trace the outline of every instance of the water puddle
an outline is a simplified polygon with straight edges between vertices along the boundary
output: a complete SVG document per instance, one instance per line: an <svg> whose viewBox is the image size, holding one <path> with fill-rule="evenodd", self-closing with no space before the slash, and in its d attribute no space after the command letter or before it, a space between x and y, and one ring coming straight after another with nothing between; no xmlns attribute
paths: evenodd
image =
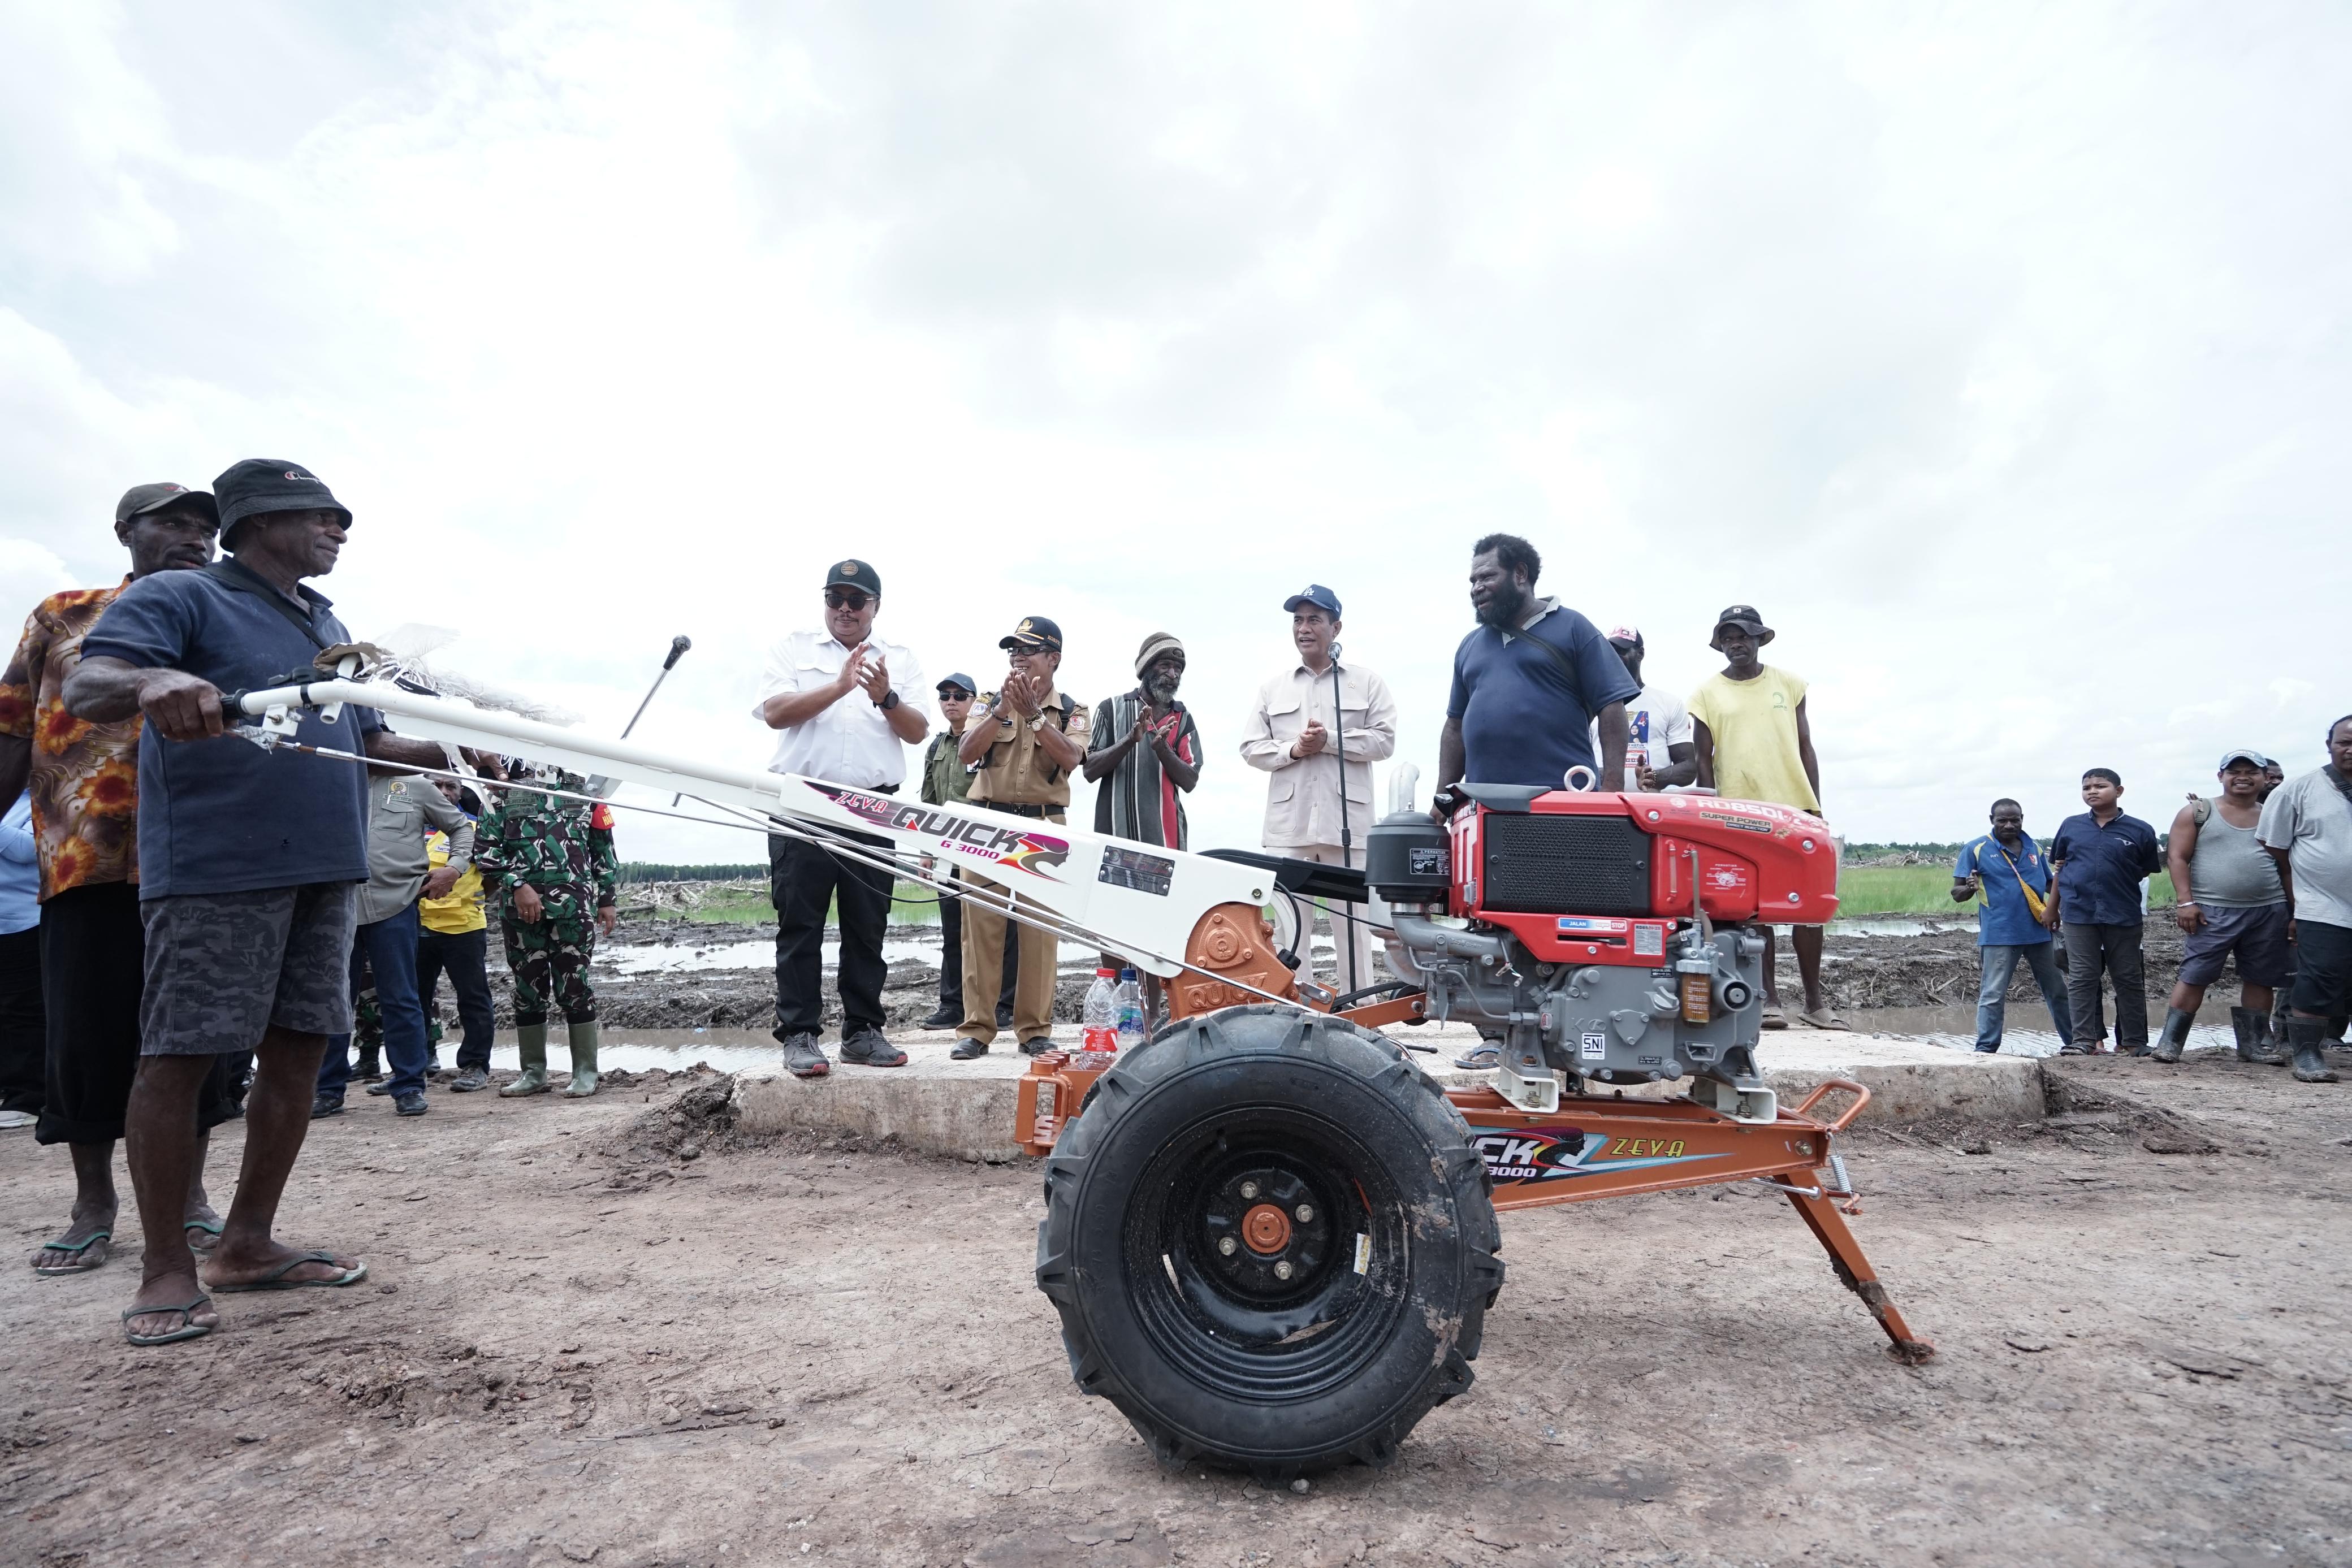
<svg viewBox="0 0 2352 1568"><path fill-rule="evenodd" d="M595 967L626 976L717 970L752 970L772 968L775 961L775 946L772 937L702 946L616 946L600 948L594 956ZM941 947L940 936L936 933L909 939L886 939L882 951L887 963L918 959L938 967ZM839 951L838 938L828 938L822 946L822 963L828 967L837 967Z"/></svg>
<svg viewBox="0 0 2352 1568"><path fill-rule="evenodd" d="M1853 1009L1844 1015L1855 1030L1907 1039L1963 1051L1974 1050L1976 1032L1975 1009L1971 1008L1907 1008ZM2007 1008L2001 1054L2042 1058L2058 1055L2063 1043L2049 1025L2048 1013L2040 1002L2011 1002ZM2225 1024L2201 1024L2192 1027L2186 1046L2190 1052L2215 1050L2235 1051L2234 1032ZM2022 1021L2042 1027L2020 1027Z"/></svg>

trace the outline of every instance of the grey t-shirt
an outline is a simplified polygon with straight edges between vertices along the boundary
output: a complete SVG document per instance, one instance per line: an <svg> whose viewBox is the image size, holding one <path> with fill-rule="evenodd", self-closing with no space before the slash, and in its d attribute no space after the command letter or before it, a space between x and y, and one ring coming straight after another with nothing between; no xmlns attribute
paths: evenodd
<svg viewBox="0 0 2352 1568"><path fill-rule="evenodd" d="M2352 803L2337 789L2324 769L2315 769L2282 784L2265 802L2256 833L2263 844L2288 852L2296 919L2352 929Z"/></svg>

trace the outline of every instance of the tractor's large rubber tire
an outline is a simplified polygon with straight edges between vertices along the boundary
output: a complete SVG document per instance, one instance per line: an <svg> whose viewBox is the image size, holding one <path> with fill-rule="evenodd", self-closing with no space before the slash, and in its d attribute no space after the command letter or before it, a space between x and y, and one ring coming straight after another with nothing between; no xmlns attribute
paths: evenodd
<svg viewBox="0 0 2352 1568"><path fill-rule="evenodd" d="M1337 1019L1264 1005L1222 1010L1162 1032L1149 1048L1124 1055L1045 1161L1046 1216L1039 1227L1036 1281L1059 1312L1074 1377L1085 1392L1110 1399L1170 1469L1199 1458L1279 1480L1353 1459L1383 1466L1427 1411L1469 1387L1486 1312L1503 1282L1498 1230L1484 1165L1458 1111L1387 1039Z"/></svg>

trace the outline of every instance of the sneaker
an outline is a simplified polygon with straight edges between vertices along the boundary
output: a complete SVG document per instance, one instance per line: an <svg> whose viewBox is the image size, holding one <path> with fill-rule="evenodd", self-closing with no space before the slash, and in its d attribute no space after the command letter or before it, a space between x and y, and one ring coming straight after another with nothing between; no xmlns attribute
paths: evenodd
<svg viewBox="0 0 2352 1568"><path fill-rule="evenodd" d="M345 1108L343 1098L340 1095L315 1093L310 1116L314 1120L342 1113Z"/></svg>
<svg viewBox="0 0 2352 1568"><path fill-rule="evenodd" d="M424 1115L430 1110L427 1098L422 1090L411 1090L394 1096L394 1101L397 1114L404 1117Z"/></svg>
<svg viewBox="0 0 2352 1568"><path fill-rule="evenodd" d="M475 1067L463 1070L448 1085L452 1092L465 1092L481 1090L488 1086L487 1069Z"/></svg>
<svg viewBox="0 0 2352 1568"><path fill-rule="evenodd" d="M39 1118L34 1113L15 1110L0 1111L0 1130L18 1130L35 1125Z"/></svg>
<svg viewBox="0 0 2352 1568"><path fill-rule="evenodd" d="M820 1048L815 1034L804 1031L788 1036L782 1042L782 1065L795 1077L809 1079L824 1076L829 1073L831 1063Z"/></svg>
<svg viewBox="0 0 2352 1568"><path fill-rule="evenodd" d="M902 1066L908 1061L905 1052L892 1044L879 1030L868 1028L857 1030L843 1042L839 1049L839 1056L842 1062L885 1068Z"/></svg>
<svg viewBox="0 0 2352 1568"><path fill-rule="evenodd" d="M949 1053L951 1060L960 1061L970 1061L986 1055L991 1048L988 1042L966 1037L960 1040Z"/></svg>
<svg viewBox="0 0 2352 1568"><path fill-rule="evenodd" d="M956 1006L942 1003L933 1013L924 1019L919 1027L929 1030L945 1030L956 1028L961 1021L962 1010L960 1005Z"/></svg>
<svg viewBox="0 0 2352 1568"><path fill-rule="evenodd" d="M368 1094L377 1096L387 1095L392 1092L388 1079L369 1082L364 1092Z"/></svg>

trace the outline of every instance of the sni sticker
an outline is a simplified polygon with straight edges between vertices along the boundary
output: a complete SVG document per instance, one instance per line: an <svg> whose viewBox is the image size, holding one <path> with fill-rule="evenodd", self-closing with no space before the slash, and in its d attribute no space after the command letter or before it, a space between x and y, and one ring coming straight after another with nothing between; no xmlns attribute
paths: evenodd
<svg viewBox="0 0 2352 1568"><path fill-rule="evenodd" d="M1586 1061L1602 1061L1606 1059L1607 1048L1606 1031L1582 1031L1580 1045L1580 1059Z"/></svg>

